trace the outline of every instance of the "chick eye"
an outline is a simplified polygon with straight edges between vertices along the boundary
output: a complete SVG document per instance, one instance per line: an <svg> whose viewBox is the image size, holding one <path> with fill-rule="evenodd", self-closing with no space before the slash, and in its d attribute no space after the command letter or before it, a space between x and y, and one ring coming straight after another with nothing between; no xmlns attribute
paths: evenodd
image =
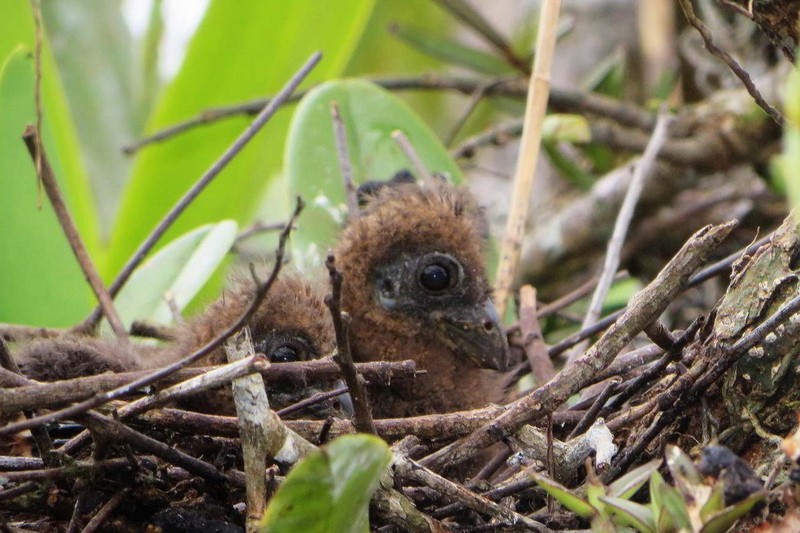
<svg viewBox="0 0 800 533"><path fill-rule="evenodd" d="M289 346L279 346L270 356L270 361L274 363L280 363L295 362L299 360L299 356L296 350Z"/></svg>
<svg viewBox="0 0 800 533"><path fill-rule="evenodd" d="M420 271L419 278L419 282L422 287L433 292L438 292L446 289L450 287L450 281L451 277L449 272L443 265L436 263L428 264Z"/></svg>

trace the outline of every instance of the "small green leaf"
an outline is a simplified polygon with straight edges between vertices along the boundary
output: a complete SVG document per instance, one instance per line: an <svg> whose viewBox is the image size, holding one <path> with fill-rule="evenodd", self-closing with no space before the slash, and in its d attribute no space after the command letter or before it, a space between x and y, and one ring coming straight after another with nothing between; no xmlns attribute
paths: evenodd
<svg viewBox="0 0 800 533"><path fill-rule="evenodd" d="M391 453L387 445L377 437L361 434L344 436L334 440L325 448L308 456L295 466L271 501L264 515L260 529L261 533L277 533L301 531L311 533L368 532L368 504L381 476L391 459Z"/></svg>
<svg viewBox="0 0 800 533"><path fill-rule="evenodd" d="M767 491L760 491L752 494L747 498L711 517L703 526L699 533L723 533L729 530L737 520L748 513L757 504L767 496Z"/></svg>
<svg viewBox="0 0 800 533"><path fill-rule="evenodd" d="M301 195L308 203L298 230L292 237L293 256L301 270L321 262L322 256L335 241L336 234L346 218L344 188L332 125L331 104L336 101L346 130L354 180L359 183L372 179L386 180L402 169L414 169L391 135L395 130L402 130L428 170L448 174L456 184L462 181L462 174L441 143L419 117L399 98L369 82L361 80L345 80L326 83L312 90L299 104L290 127L286 153L286 170L292 195Z"/></svg>
<svg viewBox="0 0 800 533"><path fill-rule="evenodd" d="M574 161L568 156L562 153L556 143L547 141L543 141L542 146L550 162L565 179L574 186L583 191L588 191L595 183L595 178L581 168L581 166Z"/></svg>
<svg viewBox="0 0 800 533"><path fill-rule="evenodd" d="M484 74L497 75L510 73L512 70L510 66L496 56L459 43L449 39L442 38L440 34L404 25L394 24L389 28L397 37L423 52L444 62L464 67Z"/></svg>
<svg viewBox="0 0 800 533"><path fill-rule="evenodd" d="M662 510L662 516L659 517L659 529L663 525L673 525L677 528L691 530L691 520L689 516L685 501L678 490L662 481L662 483L655 485L658 492L658 498L660 502ZM665 512L668 517L663 517Z"/></svg>
<svg viewBox="0 0 800 533"><path fill-rule="evenodd" d="M591 132L588 120L582 116L571 114L550 114L545 117L542 127L542 138L547 141L555 142L588 143L591 139Z"/></svg>
<svg viewBox="0 0 800 533"><path fill-rule="evenodd" d="M660 459L656 459L642 465L632 470L612 483L608 487L608 493L610 496L624 499L630 499L648 480L652 474L656 473L662 462Z"/></svg>
<svg viewBox="0 0 800 533"><path fill-rule="evenodd" d="M609 496L600 498L603 503L610 507L616 516L620 524L631 526L644 533L655 533L656 524L651 508L625 499Z"/></svg>
<svg viewBox="0 0 800 533"><path fill-rule="evenodd" d="M626 69L627 64L625 50L621 47L617 47L598 63L594 70L590 73L582 84L583 88L588 92L594 92L620 99L624 96L624 89Z"/></svg>
<svg viewBox="0 0 800 533"><path fill-rule="evenodd" d="M172 321L172 313L166 299L170 298L180 310L184 309L224 260L235 240L238 227L235 221L228 220L213 224L204 225L172 241L140 266L132 275L115 300L116 309L127 327L135 320L145 319L160 323L168 323Z"/></svg>
<svg viewBox="0 0 800 533"><path fill-rule="evenodd" d="M724 483L720 479L714 486L709 497L700 509L700 516L702 521L706 522L709 517L717 513L725 508L724 487Z"/></svg>
<svg viewBox="0 0 800 533"><path fill-rule="evenodd" d="M588 520L598 512L588 503L569 491L570 490L553 480L536 473L529 474L539 486L551 495L565 507L579 516Z"/></svg>

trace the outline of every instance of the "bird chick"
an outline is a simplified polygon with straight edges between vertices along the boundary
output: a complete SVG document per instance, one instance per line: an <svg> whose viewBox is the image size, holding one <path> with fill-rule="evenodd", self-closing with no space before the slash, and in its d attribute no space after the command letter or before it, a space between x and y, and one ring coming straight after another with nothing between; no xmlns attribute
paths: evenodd
<svg viewBox="0 0 800 533"><path fill-rule="evenodd" d="M356 361L413 359L428 373L408 383L397 383L388 389L371 388L370 392L375 415L379 417L403 417L435 412L448 412L479 407L503 398L503 371L507 367L508 345L493 303L484 265L485 225L481 211L468 191L439 180L423 185L395 180L385 187L373 187L359 219L345 229L335 250L336 262L343 275L342 306L352 317L350 337Z"/></svg>
<svg viewBox="0 0 800 533"><path fill-rule="evenodd" d="M172 363L189 355L212 340L235 323L248 307L253 297L254 287L252 281L237 283L203 312L176 329L173 342L157 347L118 342L113 339L70 336L36 341L21 346L14 353L24 375L40 381L54 381L98 374L108 371L119 372L158 368ZM320 358L332 352L335 342L332 327L322 297L312 286L297 276L285 276L278 278L248 323L256 352L265 354L272 363L303 361ZM301 382L294 383L268 384L270 407L277 410L302 400L323 389L331 390L335 384L322 384L317 388ZM200 411L221 414L234 414L228 386L196 396L185 405ZM223 364L228 361L221 345L198 362L199 366ZM313 407L319 416L340 414L337 402L323 402Z"/></svg>

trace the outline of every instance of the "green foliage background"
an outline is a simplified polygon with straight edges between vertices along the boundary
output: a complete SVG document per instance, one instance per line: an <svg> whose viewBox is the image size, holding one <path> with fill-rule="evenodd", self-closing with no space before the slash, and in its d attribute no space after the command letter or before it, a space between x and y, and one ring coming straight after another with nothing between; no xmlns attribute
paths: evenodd
<svg viewBox="0 0 800 533"><path fill-rule="evenodd" d="M156 69L163 26L160 1L155 1L144 38L134 39L123 20L121 0L68 0L44 3L44 48L42 78L45 146L82 235L103 277L109 282L136 247L174 203L247 125L249 117L229 118L145 148L128 157L121 150L123 144L217 106L234 104L274 94L312 52L320 49L325 57L303 86L355 75L418 74L441 68L441 63L391 36L387 26L397 23L446 37L454 26L453 20L432 2L417 0L401 3L377 0L347 0L331 3L248 0L237 2L212 0L188 47L184 60L175 77L160 84ZM3 0L0 21L0 161L0 208L4 214L0 237L1 321L58 327L74 324L90 310L94 302L47 202L37 190L33 165L19 138L26 124L35 122L33 95L35 27L31 4L26 0ZM284 146L294 106L284 108L185 213L161 241L159 247L201 225L232 218L242 227L254 219L279 220L289 211L288 186L282 171ZM416 93L403 96L436 132L443 133L449 115L441 95ZM205 299L218 292L224 277L220 271L205 290Z"/></svg>

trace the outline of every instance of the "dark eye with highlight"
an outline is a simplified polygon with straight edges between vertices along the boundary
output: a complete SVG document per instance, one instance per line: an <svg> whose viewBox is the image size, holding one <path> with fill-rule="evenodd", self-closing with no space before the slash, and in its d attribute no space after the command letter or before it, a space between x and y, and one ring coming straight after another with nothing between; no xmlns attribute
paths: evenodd
<svg viewBox="0 0 800 533"><path fill-rule="evenodd" d="M290 346L285 345L279 347L271 353L269 358L271 362L276 363L282 363L295 362L299 360L300 358L296 350Z"/></svg>
<svg viewBox="0 0 800 533"><path fill-rule="evenodd" d="M423 288L432 292L439 292L449 288L451 285L451 275L447 268L438 263L431 263L422 268L419 274L419 283Z"/></svg>

